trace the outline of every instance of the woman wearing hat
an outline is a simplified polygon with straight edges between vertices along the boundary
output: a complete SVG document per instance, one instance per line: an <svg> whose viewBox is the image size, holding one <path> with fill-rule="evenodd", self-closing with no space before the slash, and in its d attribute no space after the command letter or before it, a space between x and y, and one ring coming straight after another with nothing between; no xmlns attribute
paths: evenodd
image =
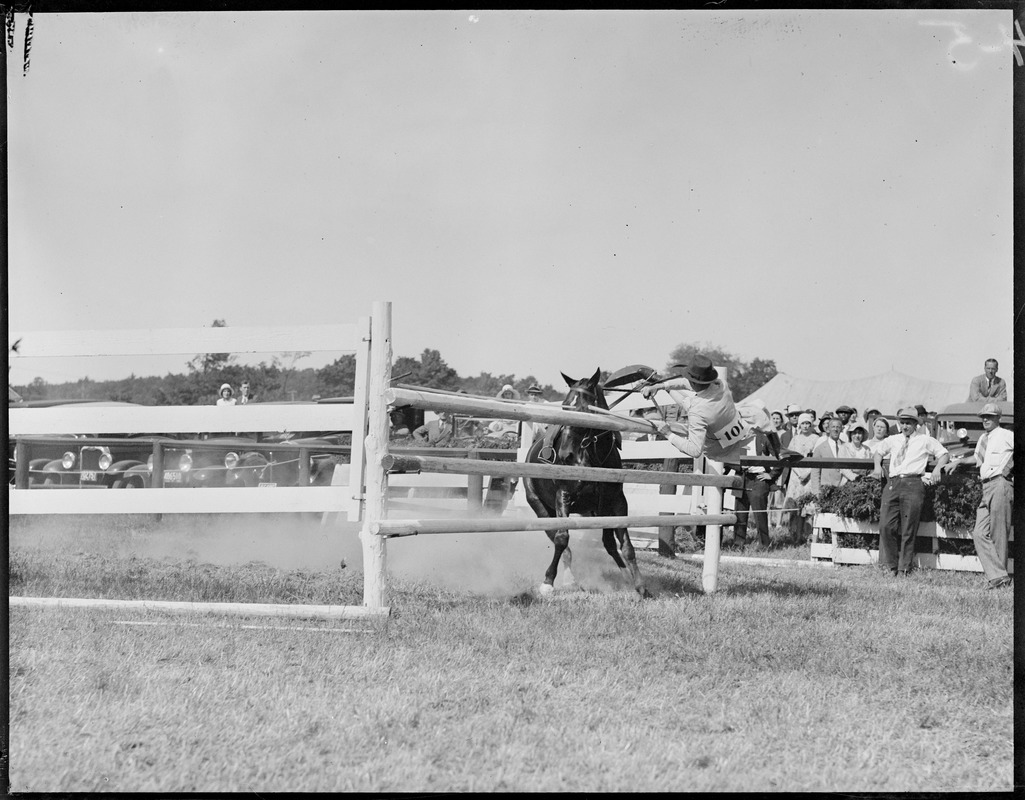
<svg viewBox="0 0 1025 800"><path fill-rule="evenodd" d="M811 531L810 521L796 513L798 506L797 499L801 496L815 491L815 483L813 477L819 471L813 468L790 467L785 493L784 508L787 513L786 523L789 528L792 540L802 542L806 540ZM801 413L798 422L798 431L791 440L790 448L802 456L810 456L816 445L818 438L813 427L813 419L810 413Z"/></svg>
<svg viewBox="0 0 1025 800"><path fill-rule="evenodd" d="M687 437L679 435L666 423L658 429L678 450L691 457L704 456L723 463L737 463L758 431L765 433L769 450L778 460L791 461L800 459L800 455L782 447L773 422L764 403L756 401L736 405L726 381L720 378L710 359L697 354L689 365L673 365L685 370L682 376L646 386L641 390L644 397L649 399L660 389L672 390L671 395L678 405L686 407L688 419ZM678 391L689 387L693 394Z"/></svg>
<svg viewBox="0 0 1025 800"><path fill-rule="evenodd" d="M220 388L218 401L216 401L216 405L221 406L231 406L236 405L236 400L233 396L234 393L231 387L228 383L223 383Z"/></svg>
<svg viewBox="0 0 1025 800"><path fill-rule="evenodd" d="M857 425L849 430L850 441L842 445L841 456L869 460L869 464L863 469L847 469L841 470L842 475L841 484L851 482L871 472L871 461L874 452L864 444L867 432L863 426Z"/></svg>

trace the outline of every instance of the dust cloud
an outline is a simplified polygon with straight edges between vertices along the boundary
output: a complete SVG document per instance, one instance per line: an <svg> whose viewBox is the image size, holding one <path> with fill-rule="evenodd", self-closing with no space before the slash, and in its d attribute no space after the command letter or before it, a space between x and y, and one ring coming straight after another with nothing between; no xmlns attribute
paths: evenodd
<svg viewBox="0 0 1025 800"><path fill-rule="evenodd" d="M320 515L272 514L175 515L154 515L17 517L9 519L9 549L42 549L71 557L86 555L189 561L228 566L259 562L280 570L336 571L343 562L350 569L362 571L362 551L358 523L322 521ZM386 544L388 573L396 579L488 596L513 595L535 588L541 583L555 550L544 532L511 532L503 533L439 534L391 538ZM578 586L596 591L623 590L624 581L600 542L600 531L572 531L571 536L572 576ZM564 560L556 583L557 589L569 584Z"/></svg>

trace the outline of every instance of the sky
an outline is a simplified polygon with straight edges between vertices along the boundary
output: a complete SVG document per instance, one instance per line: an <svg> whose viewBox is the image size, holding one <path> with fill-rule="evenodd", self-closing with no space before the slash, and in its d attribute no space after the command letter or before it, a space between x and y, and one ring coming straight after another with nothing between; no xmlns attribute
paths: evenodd
<svg viewBox="0 0 1025 800"><path fill-rule="evenodd" d="M773 359L781 372L817 381L867 377L891 370L966 386L992 356L1012 386L1013 303L1012 12L1007 10L713 10L687 11L584 11L234 12L34 14L30 70L20 69L25 15L17 15L16 47L8 50L8 335L23 338L24 356L11 358L11 384L183 373L187 357L32 359L30 331L202 327L219 318L237 326L350 323L369 315L373 301L391 301L395 357L435 349L462 376L513 374L562 387L561 371L574 378L639 362L661 368L679 343L710 342L746 360ZM297 365L320 367L339 355L318 352Z"/></svg>

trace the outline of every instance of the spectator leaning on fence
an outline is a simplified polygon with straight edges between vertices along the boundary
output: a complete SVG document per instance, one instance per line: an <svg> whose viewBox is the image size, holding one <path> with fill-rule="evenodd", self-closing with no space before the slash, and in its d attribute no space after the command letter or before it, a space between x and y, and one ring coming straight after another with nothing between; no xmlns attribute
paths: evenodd
<svg viewBox="0 0 1025 800"><path fill-rule="evenodd" d="M978 507L975 525L972 535L976 550L990 589L995 589L1012 584L1007 571L1008 543L1012 526L1013 498L1013 459L1014 437L1012 432L1000 426L1000 407L994 403L987 403L979 412L984 430L972 457L953 463L948 470L952 471L968 464L977 464L982 485L982 497Z"/></svg>
<svg viewBox="0 0 1025 800"><path fill-rule="evenodd" d="M735 510L737 522L734 528L734 546L742 547L747 544L746 532L748 524L749 512L753 514L753 522L758 535L758 541L753 544L755 548L768 548L770 544L768 511L770 494L777 488L777 483L783 471L781 463L768 468L757 466L738 468L744 480L742 490L735 500ZM758 432L749 447L755 455L772 456L765 433Z"/></svg>
<svg viewBox="0 0 1025 800"><path fill-rule="evenodd" d="M986 359L984 366L984 373L971 380L968 402L984 402L989 400L1000 401L1007 401L1007 389L1005 380L997 376L998 363L996 359Z"/></svg>
<svg viewBox="0 0 1025 800"><path fill-rule="evenodd" d="M880 503L879 567L894 574L909 575L914 567L914 549L925 491L925 483L939 482L942 468L949 460L948 451L935 439L917 431L919 420L917 409L909 406L898 413L900 432L887 438L874 454L874 477L882 478L882 457L890 455L889 472ZM937 460L932 474L925 473L930 455Z"/></svg>

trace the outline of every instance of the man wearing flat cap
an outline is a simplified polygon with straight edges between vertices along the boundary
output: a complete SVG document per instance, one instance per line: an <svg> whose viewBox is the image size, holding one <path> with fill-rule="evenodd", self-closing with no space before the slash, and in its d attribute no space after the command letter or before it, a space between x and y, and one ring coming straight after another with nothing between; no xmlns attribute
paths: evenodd
<svg viewBox="0 0 1025 800"><path fill-rule="evenodd" d="M857 425L856 417L852 423L852 418L855 414L855 409L849 405L843 404L838 406L835 412L837 417L841 422L841 431L840 440L844 442L849 442L850 438L849 434L851 429Z"/></svg>
<svg viewBox="0 0 1025 800"><path fill-rule="evenodd" d="M926 483L939 483L943 466L949 461L949 454L944 446L932 437L919 431L919 416L916 407L906 407L898 413L899 432L884 439L874 454L874 477L882 479L882 457L889 455L889 475L882 494L880 508L879 567L894 574L909 575L914 567L914 547L920 519ZM930 456L936 458L936 464L931 474L925 472Z"/></svg>
<svg viewBox="0 0 1025 800"><path fill-rule="evenodd" d="M695 355L689 365L674 365L674 369L684 369L682 376L646 386L641 391L647 399L660 389L672 390L670 396L680 405L686 407L688 419L687 437L680 436L666 423L659 429L677 449L691 457L703 456L725 463L737 463L758 432L764 432L768 449L777 460L794 461L801 459L800 454L782 448L774 423L764 403L757 401L736 405L726 381L720 378L710 359L703 355ZM694 393L689 398L677 390L689 388Z"/></svg>
<svg viewBox="0 0 1025 800"><path fill-rule="evenodd" d="M960 460L951 465L949 472L968 464L977 464L982 485L982 497L978 507L975 525L972 535L976 550L990 589L997 589L1012 584L1007 571L1007 553L1012 524L1013 500L1013 461L1014 433L1000 426L1001 409L994 403L987 403L978 413L984 429L972 457Z"/></svg>

